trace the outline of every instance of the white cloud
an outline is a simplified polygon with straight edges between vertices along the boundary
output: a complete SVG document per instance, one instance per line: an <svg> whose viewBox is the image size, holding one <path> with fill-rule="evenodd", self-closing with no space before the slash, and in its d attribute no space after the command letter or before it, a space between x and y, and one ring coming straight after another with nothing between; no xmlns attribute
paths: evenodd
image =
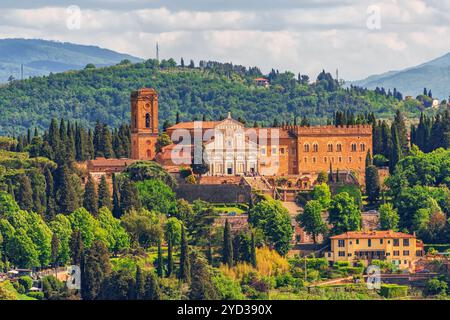
<svg viewBox="0 0 450 320"><path fill-rule="evenodd" d="M358 79L374 73L411 66L436 57L450 51L450 43L441 39L448 39L450 34L450 4L440 0L328 0L304 1L284 0L277 2L263 0L212 2L208 0L184 1L137 0L124 2L116 0L77 1L82 9L82 22L80 30L69 30L66 26L67 13L65 5L72 1L52 1L36 0L18 8L14 1L2 0L0 15L0 37L14 37L39 38L97 45L147 58L154 56L155 43L159 41L162 57L166 58L205 59L260 66L266 72L272 68L307 73L314 78L323 68L333 72L338 67L342 76L347 79ZM381 30L368 30L366 24L368 5L379 6L381 14Z"/></svg>

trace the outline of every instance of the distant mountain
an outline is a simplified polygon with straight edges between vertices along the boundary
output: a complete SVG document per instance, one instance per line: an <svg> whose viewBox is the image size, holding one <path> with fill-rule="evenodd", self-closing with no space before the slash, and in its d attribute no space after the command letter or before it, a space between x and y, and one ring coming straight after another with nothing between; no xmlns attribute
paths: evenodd
<svg viewBox="0 0 450 320"><path fill-rule="evenodd" d="M423 93L423 88L431 89L434 97L441 99L448 99L450 92L450 53L441 57L417 66L398 71L392 71L378 75L374 75L362 80L352 82L351 84L370 89L374 89L377 87L384 87L386 90L396 88L406 96L416 96Z"/></svg>
<svg viewBox="0 0 450 320"><path fill-rule="evenodd" d="M105 49L95 46L90 46L44 40L30 39L0 39L0 82L6 82L11 75L16 79L20 79L21 75L21 64L24 64L24 77L47 75L51 73L61 72L71 70L78 70L84 68L88 63L92 63L98 67L114 65L125 59L135 62L139 62L143 60L126 54L117 53L111 50Z"/></svg>

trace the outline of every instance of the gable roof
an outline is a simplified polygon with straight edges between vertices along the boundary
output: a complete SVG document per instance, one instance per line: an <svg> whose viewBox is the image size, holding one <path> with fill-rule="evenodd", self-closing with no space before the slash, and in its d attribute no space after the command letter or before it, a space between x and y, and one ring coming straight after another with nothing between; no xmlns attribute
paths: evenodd
<svg viewBox="0 0 450 320"><path fill-rule="evenodd" d="M414 235L398 232L394 232L392 229L387 231L356 231L348 232L338 235L329 238L333 240L336 239L342 240L345 239L379 239L402 238L416 238L416 236Z"/></svg>

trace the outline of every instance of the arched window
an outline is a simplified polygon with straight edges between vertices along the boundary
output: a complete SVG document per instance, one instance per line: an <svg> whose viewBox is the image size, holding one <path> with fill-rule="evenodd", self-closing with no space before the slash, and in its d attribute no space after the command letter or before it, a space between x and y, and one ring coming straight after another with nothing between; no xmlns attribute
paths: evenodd
<svg viewBox="0 0 450 320"><path fill-rule="evenodd" d="M319 144L315 143L313 145L313 152L316 152L317 154L318 150L318 145Z"/></svg>
<svg viewBox="0 0 450 320"><path fill-rule="evenodd" d="M351 146L351 150L352 152L356 152L357 150L357 144L356 143L352 143Z"/></svg>
<svg viewBox="0 0 450 320"><path fill-rule="evenodd" d="M316 163L316 157L313 157L312 159L313 163Z"/></svg>
<svg viewBox="0 0 450 320"><path fill-rule="evenodd" d="M145 124L146 128L150 128L151 124L151 117L149 113L146 113Z"/></svg>
<svg viewBox="0 0 450 320"><path fill-rule="evenodd" d="M309 152L310 150L310 145L307 143L305 143L304 146L304 152Z"/></svg>
<svg viewBox="0 0 450 320"><path fill-rule="evenodd" d="M362 143L360 145L360 151L363 152L365 151L365 145L366 144Z"/></svg>
<svg viewBox="0 0 450 320"><path fill-rule="evenodd" d="M333 144L332 143L328 143L327 147L327 151L329 152L333 152Z"/></svg>
<svg viewBox="0 0 450 320"><path fill-rule="evenodd" d="M338 143L336 147L337 152L342 152L342 144L340 143Z"/></svg>

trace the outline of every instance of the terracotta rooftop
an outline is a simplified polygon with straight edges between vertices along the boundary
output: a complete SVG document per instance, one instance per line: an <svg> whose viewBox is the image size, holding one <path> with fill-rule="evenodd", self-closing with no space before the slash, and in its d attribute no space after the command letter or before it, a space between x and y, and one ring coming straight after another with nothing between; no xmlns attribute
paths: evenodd
<svg viewBox="0 0 450 320"><path fill-rule="evenodd" d="M404 233L399 232L395 232L391 230L387 230L389 231L370 231L348 232L338 235L332 237L329 239L379 239L383 238L387 239L392 238L416 238L415 235L412 235Z"/></svg>
<svg viewBox="0 0 450 320"><path fill-rule="evenodd" d="M168 130L181 129L194 129L194 122L181 122L177 124L168 128ZM211 129L221 122L222 121L197 121L200 122L202 125L202 129Z"/></svg>
<svg viewBox="0 0 450 320"><path fill-rule="evenodd" d="M96 167L101 166L101 167L108 166L127 166L135 162L137 160L124 158L120 159L116 159L110 158L112 159L108 159L101 157L100 157L93 160L88 160L88 165Z"/></svg>

